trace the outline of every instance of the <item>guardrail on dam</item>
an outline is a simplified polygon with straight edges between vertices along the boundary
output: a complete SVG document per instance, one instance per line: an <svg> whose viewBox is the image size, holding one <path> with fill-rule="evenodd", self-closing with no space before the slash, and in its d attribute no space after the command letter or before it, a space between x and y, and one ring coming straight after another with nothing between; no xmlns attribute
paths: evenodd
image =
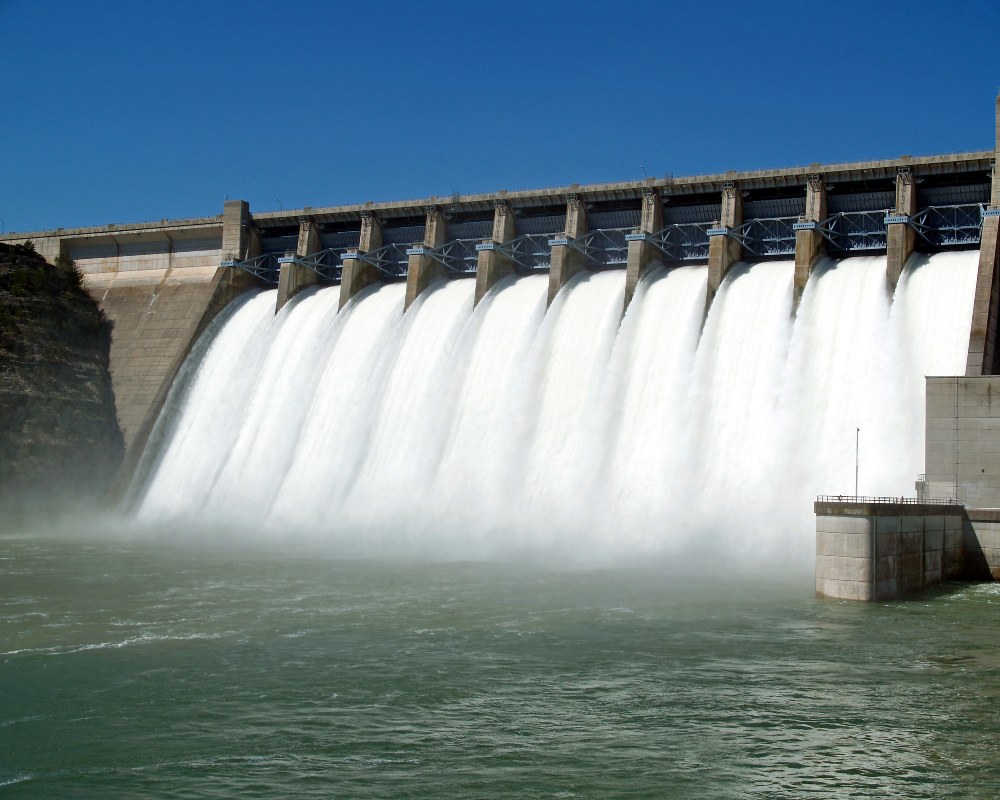
<svg viewBox="0 0 1000 800"><path fill-rule="evenodd" d="M654 264L703 263L709 268L706 310L731 266L740 259L794 258L796 301L821 255L887 254L886 284L891 292L911 252L978 247L981 254L966 374L994 374L1000 293L995 281L1000 203L993 151L948 155L638 181L256 213L243 200L227 201L221 216L7 234L0 241L16 243L31 239L43 257L72 257L84 275L84 283L114 323L111 363L119 419L132 459L140 452L176 373L199 333L232 298L254 285L278 286L278 309L306 285L340 283L340 306L372 282L405 280L407 307L431 282L451 276L476 276L476 303L502 277L523 272L548 272L550 302L570 277L583 270L626 269L626 308L642 275Z"/></svg>

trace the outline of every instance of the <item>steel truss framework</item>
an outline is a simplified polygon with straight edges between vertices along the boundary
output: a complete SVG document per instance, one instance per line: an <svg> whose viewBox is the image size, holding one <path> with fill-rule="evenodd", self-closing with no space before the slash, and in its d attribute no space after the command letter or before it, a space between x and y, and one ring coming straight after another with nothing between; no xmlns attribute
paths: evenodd
<svg viewBox="0 0 1000 800"><path fill-rule="evenodd" d="M623 266L627 263L628 247L628 238L633 228L610 228L608 229L596 229L574 239L559 237L550 240L550 245L565 245L583 254L588 260L592 269L611 268Z"/></svg>
<svg viewBox="0 0 1000 800"><path fill-rule="evenodd" d="M493 242L482 242L475 247L476 251L493 250L502 254L513 263L517 272L524 273L543 271L549 268L551 261L551 242L553 238L553 234L523 234L503 243Z"/></svg>
<svg viewBox="0 0 1000 800"><path fill-rule="evenodd" d="M647 234L637 230L625 237L626 241L639 240L647 241L662 252L668 262L701 261L708 259L709 249L709 239L708 232L714 225L709 222L704 223L683 223L671 224L654 233Z"/></svg>
<svg viewBox="0 0 1000 800"><path fill-rule="evenodd" d="M371 251L362 252L352 249L344 251L341 256L341 260L355 259L366 263L374 267L390 279L397 280L407 277L408 265L407 245L391 243Z"/></svg>
<svg viewBox="0 0 1000 800"><path fill-rule="evenodd" d="M986 205L976 204L941 206L932 206L922 210L908 219L907 223L929 244L936 247L960 246L980 243L983 221L986 214Z"/></svg>
<svg viewBox="0 0 1000 800"><path fill-rule="evenodd" d="M745 252L757 256L770 256L794 254L795 250L796 233L794 226L799 217L781 217L777 218L763 218L751 219L728 234L740 242Z"/></svg>
<svg viewBox="0 0 1000 800"><path fill-rule="evenodd" d="M315 273L325 280L334 283L340 283L342 275L342 255L351 248L327 248L307 256L291 255L277 259L279 264L290 263L306 268Z"/></svg>
<svg viewBox="0 0 1000 800"><path fill-rule="evenodd" d="M438 262L450 272L463 275L475 274L478 260L477 245L481 243L483 239L460 239L449 241L436 248L429 248L421 246L416 246L407 251L411 254L421 254L426 255Z"/></svg>
<svg viewBox="0 0 1000 800"><path fill-rule="evenodd" d="M817 230L829 244L831 252L854 252L886 249L888 227L892 224L907 224L931 247L947 247L979 244L981 236L982 221L986 211L984 204L960 205L927 207L911 217L883 210L877 211L842 212L831 215L821 222L803 222L793 218L753 219L733 230L714 229L738 240L748 254L759 256L787 255L795 253L795 235L798 230Z"/></svg>
<svg viewBox="0 0 1000 800"><path fill-rule="evenodd" d="M865 251L886 249L888 225L886 219L887 211L862 211L858 212L841 212L833 215L819 223L815 223L815 228L830 245L831 252L846 252Z"/></svg>
<svg viewBox="0 0 1000 800"><path fill-rule="evenodd" d="M565 245L585 255L593 269L621 267L627 263L628 241L643 240L660 250L669 262L707 261L710 236L723 235L736 239L748 254L758 256L793 255L797 230L817 230L829 244L832 253L854 252L886 249L888 225L907 224L932 248L976 245L981 241L983 218L995 212L983 203L928 207L911 216L897 215L890 211L838 212L819 222L808 222L792 217L750 219L735 229L717 228L711 222L672 224L652 234L626 228L596 229L572 240L552 234L523 234L503 243L469 239L452 240L436 248L392 243L363 254L353 248L328 248L306 257L268 253L245 260L222 261L222 266L242 269L267 284L277 284L281 263L299 264L333 283L341 280L343 261L349 258L369 263L390 279L406 278L409 255L422 254L432 258L454 274L468 275L476 273L478 252L495 249L509 259L522 274L549 269L552 246Z"/></svg>
<svg viewBox="0 0 1000 800"><path fill-rule="evenodd" d="M265 253L250 259L242 260L230 260L221 262L221 266L239 269L252 275L267 284L277 284L279 274L278 253Z"/></svg>

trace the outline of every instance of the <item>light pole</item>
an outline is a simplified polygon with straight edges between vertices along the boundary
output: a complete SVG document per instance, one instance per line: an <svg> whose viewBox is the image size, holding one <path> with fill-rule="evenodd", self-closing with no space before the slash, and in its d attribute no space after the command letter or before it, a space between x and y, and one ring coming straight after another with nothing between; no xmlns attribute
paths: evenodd
<svg viewBox="0 0 1000 800"><path fill-rule="evenodd" d="M856 453L855 476L855 497L859 497L858 488L859 460L859 438L860 430L859 426L856 430Z"/></svg>

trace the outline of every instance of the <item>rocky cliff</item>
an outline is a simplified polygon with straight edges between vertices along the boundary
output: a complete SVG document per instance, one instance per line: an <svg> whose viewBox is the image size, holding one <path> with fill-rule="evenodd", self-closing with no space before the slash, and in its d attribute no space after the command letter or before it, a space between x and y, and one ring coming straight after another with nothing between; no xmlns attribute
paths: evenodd
<svg viewBox="0 0 1000 800"><path fill-rule="evenodd" d="M0 245L0 514L8 520L27 511L101 501L123 457L123 438L117 422L108 364L111 325L83 287L79 273L71 263L48 264L29 246Z"/></svg>

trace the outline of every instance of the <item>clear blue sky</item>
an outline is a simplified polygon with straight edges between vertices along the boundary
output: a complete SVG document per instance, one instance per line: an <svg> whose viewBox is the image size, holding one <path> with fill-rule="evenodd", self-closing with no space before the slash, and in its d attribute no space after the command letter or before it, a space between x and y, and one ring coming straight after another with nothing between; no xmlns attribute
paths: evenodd
<svg viewBox="0 0 1000 800"><path fill-rule="evenodd" d="M993 148L994 100L1000 80L1000 25L996 0L865 2L544 2L211 2L56 2L0 0L0 219L6 232L221 213L224 197L245 198L257 211L604 181L770 167Z"/></svg>

